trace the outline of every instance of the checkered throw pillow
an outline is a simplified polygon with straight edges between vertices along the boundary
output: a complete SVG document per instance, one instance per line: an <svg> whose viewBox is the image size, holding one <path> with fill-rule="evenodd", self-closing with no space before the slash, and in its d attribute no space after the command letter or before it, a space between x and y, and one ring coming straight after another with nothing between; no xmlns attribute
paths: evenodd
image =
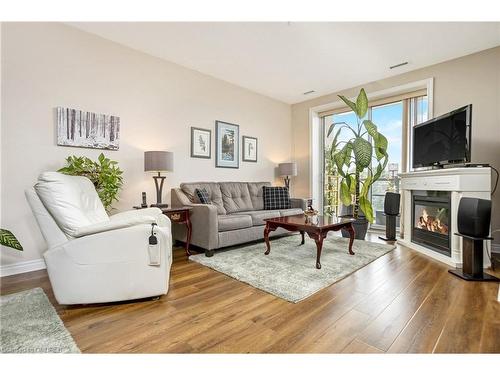
<svg viewBox="0 0 500 375"><path fill-rule="evenodd" d="M195 191L195 193L199 200L201 204L210 204L211 202L209 195L206 189L205 188L201 188L201 189L196 188Z"/></svg>
<svg viewBox="0 0 500 375"><path fill-rule="evenodd" d="M265 210L282 209L286 209L291 208L291 205L288 188L286 187L275 187L263 186L263 192L264 208Z"/></svg>

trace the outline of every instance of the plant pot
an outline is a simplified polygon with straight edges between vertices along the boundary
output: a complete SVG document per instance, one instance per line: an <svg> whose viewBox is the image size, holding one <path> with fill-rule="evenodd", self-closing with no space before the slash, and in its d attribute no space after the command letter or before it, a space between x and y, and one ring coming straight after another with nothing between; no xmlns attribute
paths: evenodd
<svg viewBox="0 0 500 375"><path fill-rule="evenodd" d="M361 217L352 223L355 233L355 239L363 240L365 239L368 228L368 224L369 224L368 220L364 217ZM347 238L351 237L348 231L342 228L341 232L343 237ZM353 217L349 215L345 215L347 216L342 216L345 217Z"/></svg>
<svg viewBox="0 0 500 375"><path fill-rule="evenodd" d="M355 231L355 239L365 240L366 235L367 231L369 222L364 215L359 215L358 219L352 223ZM353 206L346 206L342 205L341 208L339 217L353 218ZM350 236L348 231L342 228L341 232L343 237L349 238Z"/></svg>

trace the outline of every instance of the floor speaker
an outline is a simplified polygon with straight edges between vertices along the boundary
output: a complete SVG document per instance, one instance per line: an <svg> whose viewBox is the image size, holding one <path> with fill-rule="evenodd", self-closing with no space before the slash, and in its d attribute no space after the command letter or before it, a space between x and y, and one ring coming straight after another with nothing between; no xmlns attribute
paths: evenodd
<svg viewBox="0 0 500 375"><path fill-rule="evenodd" d="M491 201L477 198L462 198L459 204L457 218L458 233L455 234L462 237L462 269L449 270L449 272L467 281L492 281L496 282L500 281L499 279L483 272L483 253L484 241L493 239L488 236L490 230L491 212Z"/></svg>
<svg viewBox="0 0 500 375"><path fill-rule="evenodd" d="M386 218L386 237L378 237L385 241L396 241L396 219L399 215L400 205L400 194L391 192L387 192L385 196L384 205L384 214Z"/></svg>

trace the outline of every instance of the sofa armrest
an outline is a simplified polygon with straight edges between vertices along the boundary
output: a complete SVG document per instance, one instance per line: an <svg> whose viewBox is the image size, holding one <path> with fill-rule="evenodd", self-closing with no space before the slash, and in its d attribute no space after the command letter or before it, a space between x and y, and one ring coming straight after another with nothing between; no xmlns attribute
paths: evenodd
<svg viewBox="0 0 500 375"><path fill-rule="evenodd" d="M204 204L191 203L184 205L191 208L190 215L190 219L192 227L191 239L190 243L201 248L208 250L214 249L218 247L218 219L217 206L210 204ZM186 241L186 231L184 226L174 226L173 231L174 235L174 239Z"/></svg>
<svg viewBox="0 0 500 375"><path fill-rule="evenodd" d="M290 200L291 204L291 208L300 208L305 211L306 209L307 211L307 199L301 198L291 198Z"/></svg>

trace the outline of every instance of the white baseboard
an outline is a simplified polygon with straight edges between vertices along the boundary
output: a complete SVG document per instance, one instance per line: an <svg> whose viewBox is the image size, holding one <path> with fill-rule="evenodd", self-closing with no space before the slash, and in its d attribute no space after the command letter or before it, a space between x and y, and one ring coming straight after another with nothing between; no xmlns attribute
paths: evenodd
<svg viewBox="0 0 500 375"><path fill-rule="evenodd" d="M33 260L15 263L15 264L4 265L0 266L0 275L1 277L24 273L44 269L46 269L46 265L43 259L41 258L39 259Z"/></svg>

